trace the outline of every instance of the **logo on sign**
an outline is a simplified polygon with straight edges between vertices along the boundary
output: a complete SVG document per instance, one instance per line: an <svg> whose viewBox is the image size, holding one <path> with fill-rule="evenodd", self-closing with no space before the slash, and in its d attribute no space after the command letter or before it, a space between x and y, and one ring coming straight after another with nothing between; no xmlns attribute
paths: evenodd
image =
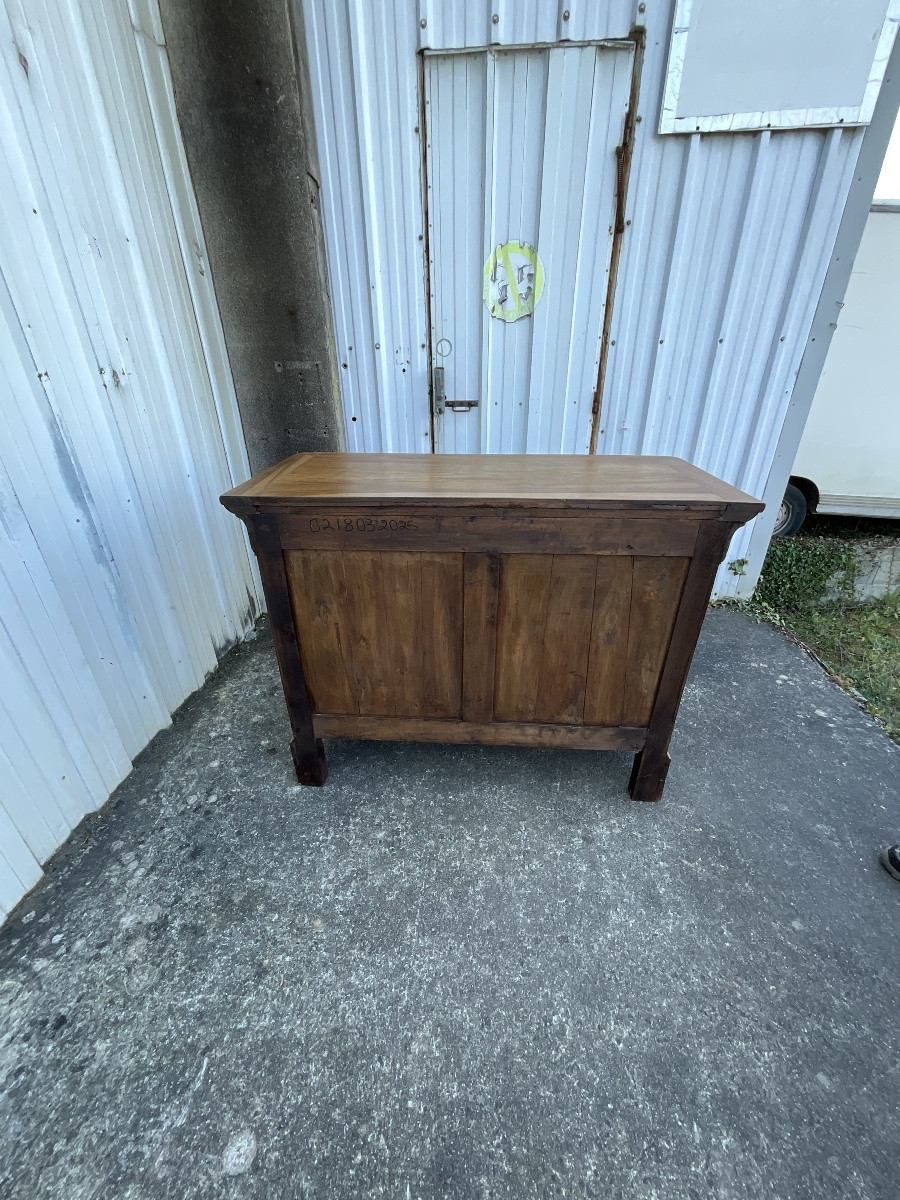
<svg viewBox="0 0 900 1200"><path fill-rule="evenodd" d="M515 241L510 241L496 248L485 263L483 275L483 295L485 304L493 317L506 322L511 322L532 314L542 292L544 281L543 267L534 247Z"/></svg>

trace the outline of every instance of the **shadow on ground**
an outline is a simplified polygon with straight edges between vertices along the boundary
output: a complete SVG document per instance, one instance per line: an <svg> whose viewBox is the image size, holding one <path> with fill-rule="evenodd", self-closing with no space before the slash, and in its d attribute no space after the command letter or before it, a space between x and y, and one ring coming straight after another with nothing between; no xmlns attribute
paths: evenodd
<svg viewBox="0 0 900 1200"><path fill-rule="evenodd" d="M103 814L83 825L0 935L0 1194L6 1198L310 1197L475 1198L894 1197L900 1118L897 975L900 887L877 866L878 847L900 837L899 748L781 634L731 610L710 612L679 719L666 798L656 807L626 800L630 756L577 752L330 742L328 787L302 790L293 783L283 708L268 635L238 649L145 753Z"/></svg>

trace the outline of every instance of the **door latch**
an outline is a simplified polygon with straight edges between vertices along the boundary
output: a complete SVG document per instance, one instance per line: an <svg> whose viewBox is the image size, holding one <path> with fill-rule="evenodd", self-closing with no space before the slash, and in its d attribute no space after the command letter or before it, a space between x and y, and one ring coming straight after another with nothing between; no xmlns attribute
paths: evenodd
<svg viewBox="0 0 900 1200"><path fill-rule="evenodd" d="M442 416L446 408L454 412L465 412L479 405L477 400L447 400L445 384L445 368L441 366L434 366L432 375L434 412L436 416Z"/></svg>

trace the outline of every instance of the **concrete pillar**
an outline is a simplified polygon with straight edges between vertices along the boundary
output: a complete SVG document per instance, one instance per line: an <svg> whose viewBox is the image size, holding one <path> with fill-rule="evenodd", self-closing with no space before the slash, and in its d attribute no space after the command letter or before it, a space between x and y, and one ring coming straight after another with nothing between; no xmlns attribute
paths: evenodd
<svg viewBox="0 0 900 1200"><path fill-rule="evenodd" d="M198 203L252 468L256 472L297 451L342 449L343 435L319 201L319 185L302 28L298 30L296 54L287 0L159 0L175 91L178 117Z"/></svg>

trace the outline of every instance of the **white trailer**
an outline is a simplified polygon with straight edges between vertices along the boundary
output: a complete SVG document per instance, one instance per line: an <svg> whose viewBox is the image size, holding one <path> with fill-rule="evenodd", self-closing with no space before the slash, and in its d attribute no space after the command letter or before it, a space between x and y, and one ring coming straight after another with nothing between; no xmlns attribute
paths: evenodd
<svg viewBox="0 0 900 1200"><path fill-rule="evenodd" d="M778 535L797 532L808 512L900 518L900 226L900 127L897 123L853 269L843 306L797 454L775 530Z"/></svg>

